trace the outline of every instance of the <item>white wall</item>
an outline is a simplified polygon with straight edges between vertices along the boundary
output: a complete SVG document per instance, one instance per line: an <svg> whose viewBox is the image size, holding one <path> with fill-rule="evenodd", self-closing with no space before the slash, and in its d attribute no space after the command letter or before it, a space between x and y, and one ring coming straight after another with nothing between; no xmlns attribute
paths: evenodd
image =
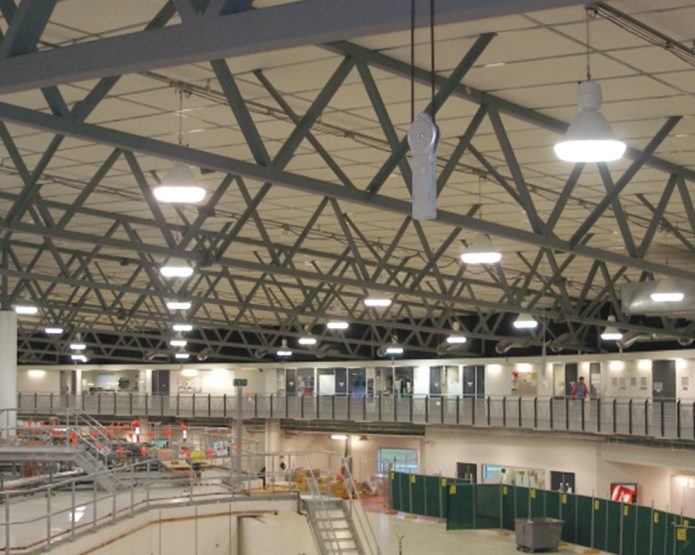
<svg viewBox="0 0 695 555"><path fill-rule="evenodd" d="M20 369L18 372L18 391L22 393L30 392L47 393L60 393L60 371L28 369Z"/></svg>

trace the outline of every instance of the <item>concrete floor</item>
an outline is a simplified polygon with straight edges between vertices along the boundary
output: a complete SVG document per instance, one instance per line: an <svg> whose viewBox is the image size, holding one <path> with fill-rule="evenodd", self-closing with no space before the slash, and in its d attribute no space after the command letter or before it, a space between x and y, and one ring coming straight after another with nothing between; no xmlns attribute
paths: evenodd
<svg viewBox="0 0 695 555"><path fill-rule="evenodd" d="M445 524L425 519L407 519L402 515L387 515L382 513L368 512L368 517L382 548L383 555L453 555L491 555L518 554L513 534L506 531L497 530L453 531L446 532ZM559 553L584 553L587 548L569 545L561 547ZM398 535L403 535L402 554L399 553L398 542Z"/></svg>

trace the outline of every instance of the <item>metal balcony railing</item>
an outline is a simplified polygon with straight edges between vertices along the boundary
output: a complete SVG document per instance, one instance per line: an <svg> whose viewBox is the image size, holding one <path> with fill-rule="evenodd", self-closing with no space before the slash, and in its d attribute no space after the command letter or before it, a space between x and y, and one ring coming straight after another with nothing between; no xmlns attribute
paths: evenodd
<svg viewBox="0 0 695 555"><path fill-rule="evenodd" d="M688 440L695 441L695 401L683 399L647 399L609 398L576 400L565 397L532 397L498 396L479 397L423 395L401 396L354 396L336 395L307 397L279 394L253 394L239 398L231 395L186 394L176 395L144 395L125 393L100 392L80 395L41 393L19 393L18 405L21 416L64 416L68 410L77 409L95 417L104 416L129 418L142 416L214 419L235 417L238 402L242 404L243 418L287 418L301 420L351 421L459 425L481 427L497 427L536 430L550 430Z"/></svg>

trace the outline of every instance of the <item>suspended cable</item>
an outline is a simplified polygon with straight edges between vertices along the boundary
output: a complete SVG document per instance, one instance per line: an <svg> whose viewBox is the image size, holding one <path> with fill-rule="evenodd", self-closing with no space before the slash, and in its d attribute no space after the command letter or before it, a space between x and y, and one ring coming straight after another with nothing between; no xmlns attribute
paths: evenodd
<svg viewBox="0 0 695 555"><path fill-rule="evenodd" d="M436 112L437 110L435 100L435 41L434 18L434 0L430 0L430 59L431 81L431 103L432 111L431 113L433 122L436 123Z"/></svg>
<svg viewBox="0 0 695 555"><path fill-rule="evenodd" d="M415 117L415 4L416 0L411 0L411 14L410 37L410 77L411 99L411 113L410 122L414 121Z"/></svg>

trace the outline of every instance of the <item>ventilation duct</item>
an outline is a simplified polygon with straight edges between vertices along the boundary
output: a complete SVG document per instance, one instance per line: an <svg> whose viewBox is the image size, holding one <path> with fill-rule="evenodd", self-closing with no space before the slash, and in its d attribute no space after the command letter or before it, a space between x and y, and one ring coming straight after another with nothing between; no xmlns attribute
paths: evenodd
<svg viewBox="0 0 695 555"><path fill-rule="evenodd" d="M666 316L670 318L680 318L695 319L695 283L682 280L670 280L674 286L685 295L681 302L660 302L652 300L652 294L656 292L660 282L656 281L633 283L626 283L621 285L621 298L622 312L628 315L635 314L662 316Z"/></svg>
<svg viewBox="0 0 695 555"><path fill-rule="evenodd" d="M529 347L530 343L529 338L524 340L504 341L498 342L495 347L495 351L499 354L504 354L513 349L518 348L525 348Z"/></svg>

